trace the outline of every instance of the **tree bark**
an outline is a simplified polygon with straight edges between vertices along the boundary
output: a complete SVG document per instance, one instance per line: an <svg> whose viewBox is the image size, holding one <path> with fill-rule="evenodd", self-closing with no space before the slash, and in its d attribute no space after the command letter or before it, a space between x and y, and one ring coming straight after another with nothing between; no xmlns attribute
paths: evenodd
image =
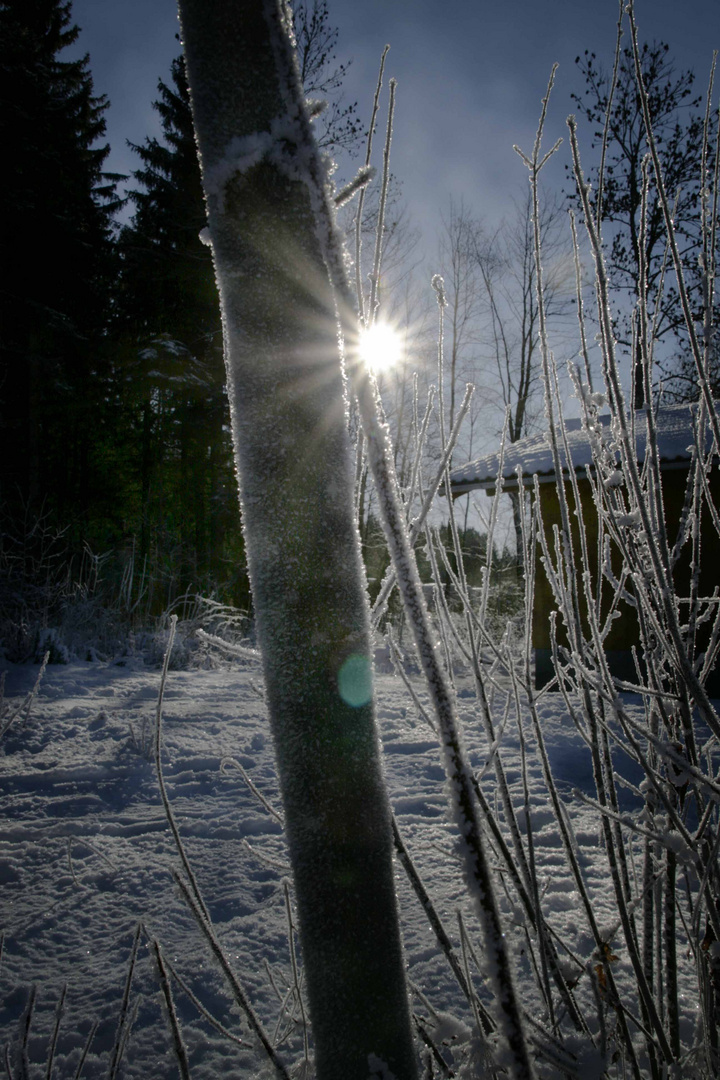
<svg viewBox="0 0 720 1080"><path fill-rule="evenodd" d="M351 463L334 298L320 252L307 179L301 164L293 161L292 107L285 98L272 35L283 29L282 0L180 0L179 7L223 318L233 434L250 575L297 898L318 1080L367 1080L377 1058L400 1080L417 1076L395 897L389 806L382 775L372 699L370 642L367 599L353 510Z"/></svg>

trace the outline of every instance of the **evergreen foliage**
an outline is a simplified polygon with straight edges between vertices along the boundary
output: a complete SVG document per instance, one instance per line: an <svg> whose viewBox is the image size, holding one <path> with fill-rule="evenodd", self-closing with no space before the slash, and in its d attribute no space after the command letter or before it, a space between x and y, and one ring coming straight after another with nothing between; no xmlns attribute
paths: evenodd
<svg viewBox="0 0 720 1080"><path fill-rule="evenodd" d="M132 450L129 472L132 482L126 498L141 557L150 560L155 578L165 578L158 604L187 589L220 589L224 598L244 606L248 598L230 438L221 324L211 253L199 238L206 221L183 59L173 61L170 84L160 81L156 108L162 121L163 141L152 138L135 147L142 165L134 174L139 186L132 194L136 214L118 238L121 264L117 319L124 422Z"/></svg>
<svg viewBox="0 0 720 1080"><path fill-rule="evenodd" d="M117 206L115 177L102 172L109 147L97 144L105 132L106 99L94 95L87 55L72 61L60 59L61 52L76 41L79 31L71 22L71 4L60 0L4 0L0 5L0 139L4 153L0 198L4 207L0 235L4 280L0 290L0 312L2 321L0 422L3 468L0 492L6 515L32 506L39 516L41 506L80 531L108 478L96 434L104 419L108 368L104 334L108 319L107 288L113 272L112 215Z"/></svg>

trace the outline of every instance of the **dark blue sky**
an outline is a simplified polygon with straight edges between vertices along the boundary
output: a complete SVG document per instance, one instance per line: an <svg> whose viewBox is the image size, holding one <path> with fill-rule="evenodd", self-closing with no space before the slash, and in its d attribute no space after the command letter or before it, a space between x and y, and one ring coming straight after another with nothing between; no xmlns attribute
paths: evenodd
<svg viewBox="0 0 720 1080"><path fill-rule="evenodd" d="M453 0L330 0L331 20L340 29L339 59L353 59L347 81L347 97L359 102L361 114L368 119L381 51L387 41L391 46L386 72L399 80L392 169L402 181L414 224L422 229L427 249L432 250L440 212L447 209L449 197L462 198L492 226L509 208L511 197L524 191L525 169L511 148L516 142L529 152L552 62L560 63L547 129L547 146L565 133L565 118L572 109L570 94L583 88L573 59L588 47L611 65L619 9L613 0ZM79 46L90 53L96 92L108 94L111 104L107 117L112 154L107 167L126 173L138 164L125 141L139 142L159 128L151 105L159 77L166 77L171 59L178 53L176 0L73 0L73 15L82 30ZM699 88L704 90L714 47L720 47L720 3L714 0L636 0L636 14L642 40L667 40L679 67L693 67ZM548 176L549 184L561 185L567 139L556 167Z"/></svg>

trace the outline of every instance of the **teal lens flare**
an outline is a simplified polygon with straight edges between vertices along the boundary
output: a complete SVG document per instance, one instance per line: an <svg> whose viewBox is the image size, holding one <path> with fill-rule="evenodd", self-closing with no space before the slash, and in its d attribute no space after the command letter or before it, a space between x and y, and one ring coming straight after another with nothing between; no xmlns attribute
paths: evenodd
<svg viewBox="0 0 720 1080"><path fill-rule="evenodd" d="M359 707L368 703L372 697L372 675L370 661L365 657L354 653L345 660L338 674L338 688L341 698L350 706Z"/></svg>

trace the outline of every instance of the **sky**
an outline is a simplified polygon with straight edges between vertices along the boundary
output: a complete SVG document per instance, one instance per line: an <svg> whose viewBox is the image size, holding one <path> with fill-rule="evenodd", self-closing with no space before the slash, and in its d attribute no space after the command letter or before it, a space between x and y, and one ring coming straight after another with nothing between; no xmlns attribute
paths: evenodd
<svg viewBox="0 0 720 1080"><path fill-rule="evenodd" d="M565 119L573 109L570 93L582 91L582 79L574 60L588 48L611 67L618 12L616 0L456 0L452 5L430 0L329 0L331 21L339 30L338 61L352 60L346 81L347 100L358 102L360 116L368 122L381 53L386 42L391 46L385 73L398 79L392 170L401 181L412 221L421 232L426 255L435 250L442 214L447 214L450 199L462 200L492 227L512 211L512 201L525 193L526 170L512 148L514 143L530 152L550 70L556 61L559 65L547 123L546 147L566 134ZM137 158L126 144L160 132L153 106L159 78L167 78L171 60L180 50L176 0L73 0L73 15L82 32L76 49L89 52L96 92L108 95L107 138L112 149L106 167L125 174L137 167ZM679 68L693 67L699 88L705 89L713 48L720 48L720 4L715 0L635 0L641 40L666 40ZM546 173L548 187L562 187L568 139Z"/></svg>

